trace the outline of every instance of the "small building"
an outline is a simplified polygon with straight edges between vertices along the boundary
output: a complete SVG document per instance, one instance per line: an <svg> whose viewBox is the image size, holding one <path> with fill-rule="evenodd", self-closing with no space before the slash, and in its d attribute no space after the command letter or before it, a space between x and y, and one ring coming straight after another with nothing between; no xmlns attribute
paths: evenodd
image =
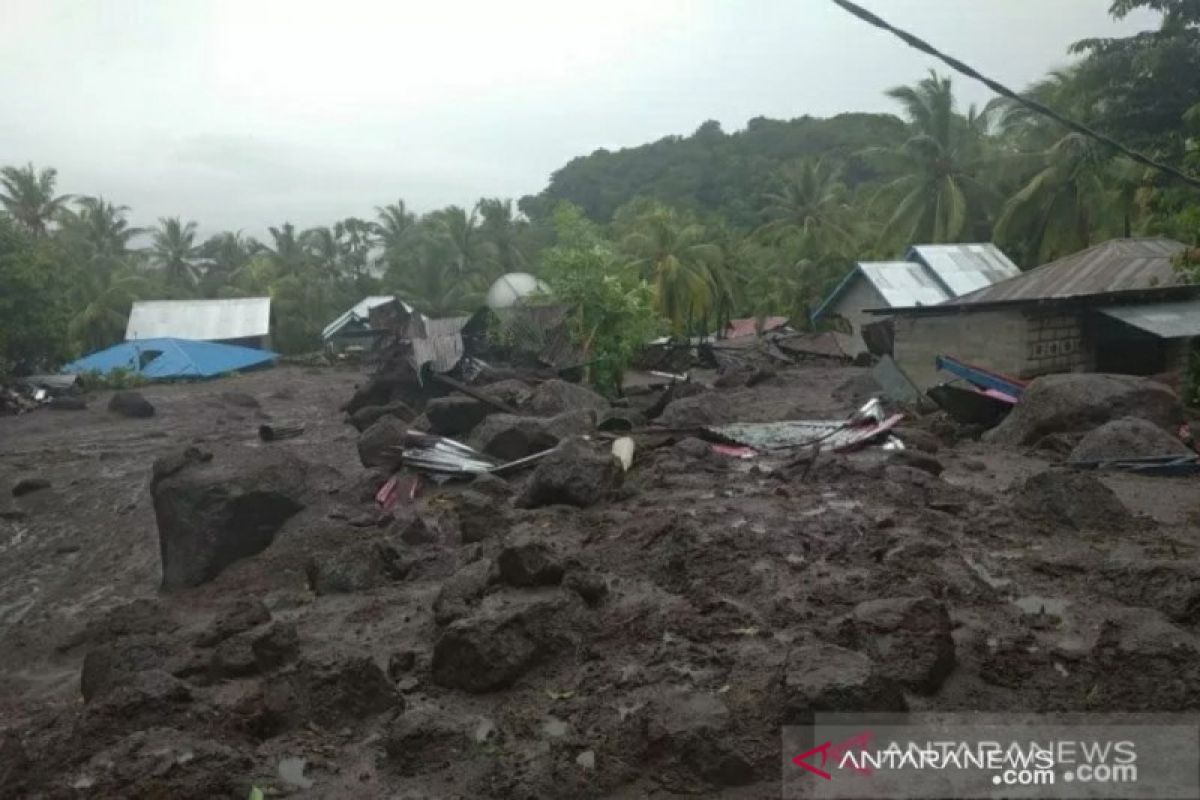
<svg viewBox="0 0 1200 800"><path fill-rule="evenodd" d="M128 320L125 341L168 338L216 342L269 350L270 343L271 297L191 300L139 301L133 304Z"/></svg>
<svg viewBox="0 0 1200 800"><path fill-rule="evenodd" d="M357 344L367 349L373 345L376 335L404 324L412 313L413 309L392 295L384 296L368 296L340 315L322 330L322 339L328 349L339 352Z"/></svg>
<svg viewBox="0 0 1200 800"><path fill-rule="evenodd" d="M837 318L844 335L838 339L848 356L854 356L867 351L862 328L880 319L867 310L895 307L933 306L1020 274L1019 268L993 243L980 244L956 244L918 245L910 248L904 261L859 262L812 315L812 322Z"/></svg>
<svg viewBox="0 0 1200 800"><path fill-rule="evenodd" d="M921 390L945 380L934 368L934 357L943 353L1019 379L1072 370L1147 375L1165 373L1185 366L1192 338L1200 334L1200 288L1177 269L1177 261L1187 246L1168 238L1114 239L937 305L911 305L905 308L879 307L873 314L892 318L894 359Z"/></svg>

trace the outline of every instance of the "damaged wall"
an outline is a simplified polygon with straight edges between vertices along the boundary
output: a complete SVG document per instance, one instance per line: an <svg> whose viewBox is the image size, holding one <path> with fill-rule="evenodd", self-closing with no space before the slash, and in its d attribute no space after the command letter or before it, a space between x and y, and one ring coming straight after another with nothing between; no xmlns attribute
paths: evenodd
<svg viewBox="0 0 1200 800"><path fill-rule="evenodd" d="M948 376L938 372L934 364L936 355L946 354L985 368L1011 375L1020 375L1027 363L1027 341L1028 319L1022 311L1015 309L1002 309L940 315L895 316L894 359L920 389L925 390L946 380Z"/></svg>
<svg viewBox="0 0 1200 800"><path fill-rule="evenodd" d="M831 315L836 315L848 323L851 330L849 335L839 336L839 341L848 356L852 357L868 351L861 335L863 326L878 321L884 317L866 313L865 309L885 308L890 305L874 287L860 275L854 279L851 286L838 300L831 310Z"/></svg>

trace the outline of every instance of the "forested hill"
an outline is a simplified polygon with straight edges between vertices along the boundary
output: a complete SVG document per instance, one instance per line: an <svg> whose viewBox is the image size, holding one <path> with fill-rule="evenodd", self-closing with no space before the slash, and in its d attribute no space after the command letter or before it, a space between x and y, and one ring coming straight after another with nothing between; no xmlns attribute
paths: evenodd
<svg viewBox="0 0 1200 800"><path fill-rule="evenodd" d="M806 116L786 121L756 117L748 122L746 129L727 134L716 121L705 122L691 136L670 136L645 145L613 151L602 149L574 159L553 174L547 188L539 194L522 198L519 207L531 218L545 217L558 201L567 200L581 207L593 221L608 222L616 209L636 197L647 197L671 206L717 213L735 226L747 229L760 223L764 195L784 164L808 157L833 157L846 163L842 178L850 189L878 177L857 154L869 147L888 146L905 137L906 124L898 117L887 114L846 113L827 119Z"/></svg>

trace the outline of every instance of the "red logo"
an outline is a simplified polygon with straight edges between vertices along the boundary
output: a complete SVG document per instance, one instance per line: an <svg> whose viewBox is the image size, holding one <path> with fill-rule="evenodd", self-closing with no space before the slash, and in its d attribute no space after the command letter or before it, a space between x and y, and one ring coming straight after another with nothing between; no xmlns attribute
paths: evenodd
<svg viewBox="0 0 1200 800"><path fill-rule="evenodd" d="M865 750L873 734L868 731L854 736L842 742L835 744L829 741L793 758L792 763L826 780L831 780L832 774L822 769L831 758L836 764L845 753ZM873 772L869 768L853 766L854 771L864 775L869 775ZM820 754L820 768L808 762L815 754Z"/></svg>

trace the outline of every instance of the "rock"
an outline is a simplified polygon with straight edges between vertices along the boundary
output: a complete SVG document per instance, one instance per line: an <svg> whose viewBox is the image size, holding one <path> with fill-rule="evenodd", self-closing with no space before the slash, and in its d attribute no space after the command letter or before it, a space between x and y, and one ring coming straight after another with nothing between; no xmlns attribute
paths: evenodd
<svg viewBox="0 0 1200 800"><path fill-rule="evenodd" d="M500 553L496 560L498 572L501 580L511 586L520 587L527 587L557 585L563 578L563 566L552 547L546 542L530 538L524 538L505 547Z"/></svg>
<svg viewBox="0 0 1200 800"><path fill-rule="evenodd" d="M485 540L506 529L507 521L501 501L474 491L464 491L455 498L453 507L460 529L462 543L469 544Z"/></svg>
<svg viewBox="0 0 1200 800"><path fill-rule="evenodd" d="M940 438L936 435L920 428L909 426L900 426L894 429L894 434L904 442L908 448L931 454L938 453L942 445Z"/></svg>
<svg viewBox="0 0 1200 800"><path fill-rule="evenodd" d="M710 458L713 453L711 444L697 437L691 436L682 439L674 444L672 448L673 452L683 457L702 460Z"/></svg>
<svg viewBox="0 0 1200 800"><path fill-rule="evenodd" d="M1069 458L1071 462L1139 458L1169 455L1187 455L1195 453L1175 436L1152 423L1137 417L1125 417L1109 422L1087 434L1070 453Z"/></svg>
<svg viewBox="0 0 1200 800"><path fill-rule="evenodd" d="M588 409L579 409L565 412L552 417L526 417L503 414L491 414L471 435L471 445L476 449L493 456L503 461L511 461L553 448L565 438L584 434L593 430L595 423L595 411Z"/></svg>
<svg viewBox="0 0 1200 800"><path fill-rule="evenodd" d="M482 597L489 583L491 564L483 559L465 565L443 582L433 604L434 621L440 625L446 625L462 617L466 616Z"/></svg>
<svg viewBox="0 0 1200 800"><path fill-rule="evenodd" d="M215 681L252 676L258 672L258 666L251 645L251 635L243 633L225 639L213 650L209 664L209 677Z"/></svg>
<svg viewBox="0 0 1200 800"><path fill-rule="evenodd" d="M81 397L67 396L52 397L45 405L46 408L53 410L82 411L87 409L87 403L85 399Z"/></svg>
<svg viewBox="0 0 1200 800"><path fill-rule="evenodd" d="M282 455L274 451L264 451L253 458L242 456L234 463L193 463L168 476L152 479L151 490L159 535L162 563L162 588L168 590L198 585L213 579L225 568L236 561L256 554L270 545L276 533L287 520L304 508L310 475L310 466L293 455ZM160 463L156 462L155 473L161 475Z"/></svg>
<svg viewBox="0 0 1200 800"><path fill-rule="evenodd" d="M1025 391L1020 401L999 425L984 435L985 440L1006 445L1032 445L1046 435L1061 432L1085 432L1112 420L1130 416L1141 418L1169 430L1175 430L1184 419L1179 397L1164 385L1136 376L1076 373L1041 376L1034 380Z"/></svg>
<svg viewBox="0 0 1200 800"><path fill-rule="evenodd" d="M18 497L48 488L52 485L48 479L37 477L24 477L16 481L11 490L13 496Z"/></svg>
<svg viewBox="0 0 1200 800"><path fill-rule="evenodd" d="M1013 510L1024 516L1080 530L1088 529L1119 530L1131 524L1132 516L1113 491L1091 475L1065 471L1047 470L1030 477L1014 491L1011 501Z"/></svg>
<svg viewBox="0 0 1200 800"><path fill-rule="evenodd" d="M609 452L596 452L587 444L574 440L566 440L552 453L539 461L517 504L522 507L530 508L559 504L587 507L597 503L614 493L622 485L623 475L620 465Z"/></svg>
<svg viewBox="0 0 1200 800"><path fill-rule="evenodd" d="M256 410L261 408L261 405L255 397L245 392L235 392L232 391L220 393L220 399L223 403L247 409Z"/></svg>
<svg viewBox="0 0 1200 800"><path fill-rule="evenodd" d="M589 607L596 607L608 593L609 589L604 576L598 573L583 569L572 569L567 571L561 584L566 588L576 592Z"/></svg>
<svg viewBox="0 0 1200 800"><path fill-rule="evenodd" d="M396 401L385 405L364 406L349 416L349 421L360 433L364 431L380 419L386 417L393 417L403 421L411 421L416 417L416 413L406 404L400 401Z"/></svg>
<svg viewBox="0 0 1200 800"><path fill-rule="evenodd" d="M389 766L402 776L412 776L432 772L438 772L461 762L477 746L467 734L467 726L447 718L445 714L432 708L413 709L397 718L388 726L383 735L383 747Z"/></svg>
<svg viewBox="0 0 1200 800"><path fill-rule="evenodd" d="M888 452L888 463L905 466L924 471L932 475L940 475L944 470L944 465L936 457L917 450L906 449Z"/></svg>
<svg viewBox="0 0 1200 800"><path fill-rule="evenodd" d="M1122 607L1107 613L1093 647L1082 667L1085 674L1079 682L1081 690L1086 686L1086 703L1113 712L1174 712L1195 707L1195 699L1200 690L1200 640L1190 631L1172 624L1154 609Z"/></svg>
<svg viewBox="0 0 1200 800"><path fill-rule="evenodd" d="M427 524L422 516L412 511L401 511L392 525L391 534L397 537L406 544L415 546L437 542L437 532Z"/></svg>
<svg viewBox="0 0 1200 800"><path fill-rule="evenodd" d="M561 380L554 379L543 382L535 389L529 404L531 412L540 416L550 416L581 409L591 410L599 414L609 407L608 401L588 388Z"/></svg>
<svg viewBox="0 0 1200 800"><path fill-rule="evenodd" d="M795 647L789 651L784 673L785 724L803 724L811 721L813 712L878 712L906 710L906 703L899 685L882 676L870 658L860 653L827 643L814 643Z"/></svg>
<svg viewBox="0 0 1200 800"><path fill-rule="evenodd" d="M242 599L236 601L214 619L211 625L198 636L195 643L199 647L213 647L231 636L244 632L270 621L271 613L259 599Z"/></svg>
<svg viewBox="0 0 1200 800"><path fill-rule="evenodd" d="M430 400L426 406L425 413L428 418L432 432L443 436L456 437L470 432L484 420L487 416L495 411L493 407L474 398L458 395L451 395Z"/></svg>
<svg viewBox="0 0 1200 800"><path fill-rule="evenodd" d="M487 384L483 389L487 395L514 408L520 408L526 406L533 396L533 389L526 383L517 379L510 378Z"/></svg>
<svg viewBox="0 0 1200 800"><path fill-rule="evenodd" d="M96 645L109 643L123 637L134 636L152 636L162 633L171 633L179 628L179 624L171 617L162 603L156 600L143 598L115 607L100 618L89 622L82 630L66 638L57 648L62 652L84 644Z"/></svg>
<svg viewBox="0 0 1200 800"><path fill-rule="evenodd" d="M647 418L641 413L633 409L613 407L607 410L601 414L596 424L598 430L610 432L627 432L643 427L647 424Z"/></svg>
<svg viewBox="0 0 1200 800"><path fill-rule="evenodd" d="M138 392L130 391L120 391L113 394L108 404L108 411L132 418L149 418L155 415L155 407Z"/></svg>
<svg viewBox="0 0 1200 800"><path fill-rule="evenodd" d="M85 702L89 702L108 693L117 687L131 683L137 674L149 670L162 670L169 662L169 649L160 638L149 636L129 636L94 648L85 655L80 675L81 692Z"/></svg>
<svg viewBox="0 0 1200 800"><path fill-rule="evenodd" d="M181 450L165 455L155 460L152 466L152 482L156 482L176 474L186 467L196 464L202 464L212 461L213 453L194 447L188 447Z"/></svg>
<svg viewBox="0 0 1200 800"><path fill-rule="evenodd" d="M370 657L339 654L304 660L274 675L263 687L263 715L257 726L269 735L312 724L328 729L359 723L383 712L404 707L404 700L382 669Z"/></svg>
<svg viewBox="0 0 1200 800"><path fill-rule="evenodd" d="M705 392L701 394L674 400L667 405L659 418L659 424L669 428L687 429L722 424L737 420L740 408L730 394L714 392Z"/></svg>
<svg viewBox="0 0 1200 800"><path fill-rule="evenodd" d="M1114 556L1100 572L1101 583L1098 587L1105 596L1127 605L1157 609L1176 623L1193 625L1200 620L1200 567L1189 559L1145 559L1126 560Z"/></svg>
<svg viewBox="0 0 1200 800"><path fill-rule="evenodd" d="M572 619L580 601L573 595L554 588L511 595L494 594L487 597L475 612L450 624L437 639L433 651L432 678L438 685L474 693L488 692L509 686L536 664L559 648L574 641Z"/></svg>
<svg viewBox="0 0 1200 800"><path fill-rule="evenodd" d="M651 752L662 753L662 760L655 768L672 776L675 781L686 781L696 773L709 784L720 786L741 786L752 782L755 777L754 768L749 759L739 751L731 734L732 720L729 710L719 698L707 692L677 690L661 701L655 701L648 713L647 732Z"/></svg>
<svg viewBox="0 0 1200 800"><path fill-rule="evenodd" d="M477 475L470 483L471 490L480 494L500 500L505 500L515 494L516 490L507 480L490 472L486 472Z"/></svg>
<svg viewBox="0 0 1200 800"><path fill-rule="evenodd" d="M334 551L311 557L306 567L309 585L317 595L339 594L360 592L403 579L412 565L401 560L399 552L388 544L378 541L358 541L344 546Z"/></svg>
<svg viewBox="0 0 1200 800"><path fill-rule="evenodd" d="M399 462L399 457L392 451L403 446L408 426L395 417L387 416L379 419L364 431L359 437L357 448L360 460L364 467L380 467L393 465Z"/></svg>
<svg viewBox="0 0 1200 800"><path fill-rule="evenodd" d="M275 622L251 639L250 646L258 670L263 673L272 671L294 660L299 653L299 639L297 627L291 623Z"/></svg>
<svg viewBox="0 0 1200 800"><path fill-rule="evenodd" d="M398 681L404 673L411 671L416 666L417 653L412 650L404 650L393 654L389 658L387 671L388 677L394 681Z"/></svg>
<svg viewBox="0 0 1200 800"><path fill-rule="evenodd" d="M854 645L869 655L876 663L880 674L915 692L928 695L936 692L954 667L956 660L950 618L944 605L930 597L914 598L885 598L860 603L845 622L843 632Z"/></svg>

